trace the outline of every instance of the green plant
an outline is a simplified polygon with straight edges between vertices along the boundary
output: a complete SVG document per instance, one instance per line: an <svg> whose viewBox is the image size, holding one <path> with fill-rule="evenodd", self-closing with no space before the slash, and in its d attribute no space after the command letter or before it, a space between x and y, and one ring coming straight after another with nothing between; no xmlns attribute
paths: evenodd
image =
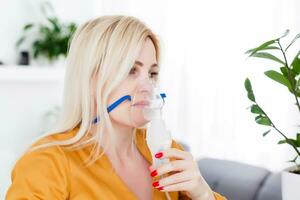
<svg viewBox="0 0 300 200"><path fill-rule="evenodd" d="M67 56L69 41L73 33L76 29L76 23L66 23L68 24L61 23L57 17L53 16L50 17L46 15L44 10L43 10L46 20L45 24L38 23L40 24L35 24L31 23L27 24L23 27L23 36L18 40L16 44L17 48L22 44L28 35L31 29L36 28L38 33L37 37L35 39L31 44L32 51L34 59L40 57L38 56L43 56L49 59L50 62L56 59L61 55ZM53 9L51 5L48 2L47 5L48 7Z"/></svg>
<svg viewBox="0 0 300 200"><path fill-rule="evenodd" d="M263 73L270 79L279 83L287 88L290 93L294 96L295 100L295 104L300 113L300 107L298 98L300 97L300 58L299 60L300 51L298 51L290 64L287 59L287 52L288 50L300 36L300 34L297 34L292 41L288 44L286 48L283 48L281 41L283 38L289 34L289 30L285 30L287 31L280 37L266 42L255 48L249 50L245 53L250 57L256 57L263 58L271 60L280 64L280 71L270 70ZM281 131L278 128L267 114L257 102L251 84L250 80L247 78L244 83L245 89L246 89L249 100L253 102L251 106L251 112L256 115L255 120L257 124L268 126L272 128L262 134L265 136L270 132L273 127L283 138L283 140L279 140L278 144L286 144L291 146L296 154L295 158L289 161L295 164L296 168L293 172L294 173L300 174L300 164L297 162L300 158L300 153L298 148L300 147L300 133L296 134L295 138L290 138L285 134ZM277 52L282 57L280 58L270 52Z"/></svg>

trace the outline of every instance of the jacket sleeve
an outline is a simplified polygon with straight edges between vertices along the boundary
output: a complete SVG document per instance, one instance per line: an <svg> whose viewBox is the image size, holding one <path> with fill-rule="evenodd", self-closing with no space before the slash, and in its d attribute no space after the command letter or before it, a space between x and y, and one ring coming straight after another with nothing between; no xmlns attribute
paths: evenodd
<svg viewBox="0 0 300 200"><path fill-rule="evenodd" d="M180 191L179 194L179 199L182 200L192 200L186 193L185 191ZM172 148L175 148L185 151L182 145L181 145L174 140L172 142ZM226 198L215 192L214 193L215 200L226 200Z"/></svg>
<svg viewBox="0 0 300 200"><path fill-rule="evenodd" d="M25 153L17 162L14 167L11 174L11 184L6 194L6 200L41 200L52 199L63 200L68 199L69 184L68 173L67 175L68 167L68 162L65 155L63 151L58 147L53 146Z"/></svg>

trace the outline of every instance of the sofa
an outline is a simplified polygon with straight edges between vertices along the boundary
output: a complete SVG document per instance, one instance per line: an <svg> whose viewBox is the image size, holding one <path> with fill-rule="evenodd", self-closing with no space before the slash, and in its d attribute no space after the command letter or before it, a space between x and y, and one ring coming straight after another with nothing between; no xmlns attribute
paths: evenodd
<svg viewBox="0 0 300 200"><path fill-rule="evenodd" d="M274 173L268 170L261 167L258 167L233 161L209 158L202 158L197 161L202 175L210 186L212 190L221 194L229 200L282 200L281 191L281 173Z"/></svg>

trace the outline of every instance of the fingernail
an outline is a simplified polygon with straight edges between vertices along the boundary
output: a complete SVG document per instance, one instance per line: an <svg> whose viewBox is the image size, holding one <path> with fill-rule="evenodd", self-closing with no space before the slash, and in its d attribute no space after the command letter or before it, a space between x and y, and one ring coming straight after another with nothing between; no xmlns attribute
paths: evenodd
<svg viewBox="0 0 300 200"><path fill-rule="evenodd" d="M152 173L151 171L151 176L153 177L157 175L157 171L155 169Z"/></svg>
<svg viewBox="0 0 300 200"><path fill-rule="evenodd" d="M152 185L154 186L152 187L156 187L159 186L159 182L157 181L155 183L154 181Z"/></svg>
<svg viewBox="0 0 300 200"><path fill-rule="evenodd" d="M155 155L156 158L160 158L164 155L162 154L164 153L160 152L156 154Z"/></svg>
<svg viewBox="0 0 300 200"><path fill-rule="evenodd" d="M165 188L162 186L156 189L160 190L163 190Z"/></svg>

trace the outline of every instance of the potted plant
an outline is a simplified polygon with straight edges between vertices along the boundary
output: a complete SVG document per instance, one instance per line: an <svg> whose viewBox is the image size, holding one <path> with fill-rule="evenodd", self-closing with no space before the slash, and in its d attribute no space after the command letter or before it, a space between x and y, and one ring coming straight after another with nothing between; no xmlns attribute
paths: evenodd
<svg viewBox="0 0 300 200"><path fill-rule="evenodd" d="M255 48L249 50L245 53L250 57L256 57L268 59L278 63L281 67L278 71L272 70L266 71L264 74L272 80L286 87L290 94L294 96L296 109L300 110L299 98L300 96L300 51L298 51L290 63L287 58L287 54L289 49L300 36L300 34L296 35L292 41L284 48L281 41L283 38L289 34L289 30L285 30L287 31L280 37L266 42ZM299 188L300 184L300 163L298 162L300 159L300 153L299 149L300 145L300 133L296 133L294 138L289 137L274 124L270 117L258 103L253 92L250 80L247 78L244 83L245 88L249 99L252 103L251 107L251 111L255 116L255 122L261 125L270 127L270 129L263 133L263 137L269 134L272 129L282 136L282 140L279 141L278 144L285 144L290 146L295 153L295 157L288 162L294 163L292 167L284 170L282 173L282 190L283 200L299 200L300 198ZM280 56L275 56L273 52L277 52Z"/></svg>
<svg viewBox="0 0 300 200"><path fill-rule="evenodd" d="M55 14L50 15L49 9L53 14L54 10L49 2L45 2L47 3L42 4L41 8L43 15L45 19L43 23L32 23L26 24L23 28L23 34L17 42L15 47L20 48L20 46L24 41L25 39L30 37L31 43L31 48L29 51L32 55L34 59L41 59L39 60L48 64L54 64L54 62L60 59L64 59L66 57L69 43L69 41L73 33L76 29L76 24L72 22L70 23L62 23L55 15ZM36 63L41 64L41 61Z"/></svg>

